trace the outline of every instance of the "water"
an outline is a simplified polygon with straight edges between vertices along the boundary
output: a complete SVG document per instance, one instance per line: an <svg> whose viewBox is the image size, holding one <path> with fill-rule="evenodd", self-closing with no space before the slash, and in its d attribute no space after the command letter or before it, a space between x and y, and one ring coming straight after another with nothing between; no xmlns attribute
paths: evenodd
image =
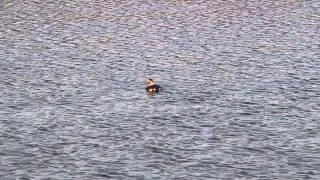
<svg viewBox="0 0 320 180"><path fill-rule="evenodd" d="M0 179L201 179L320 179L319 129L320 107L319 9L319 1L170 1L59 1L2 1L0 15L0 75L1 79L0 124ZM151 77L165 89L162 93L150 97L145 91L144 79Z"/></svg>

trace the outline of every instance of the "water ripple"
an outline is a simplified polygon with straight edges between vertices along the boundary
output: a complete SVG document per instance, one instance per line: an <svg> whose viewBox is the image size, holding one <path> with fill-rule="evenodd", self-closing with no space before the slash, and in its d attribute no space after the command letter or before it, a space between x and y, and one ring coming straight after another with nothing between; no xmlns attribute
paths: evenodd
<svg viewBox="0 0 320 180"><path fill-rule="evenodd" d="M315 1L183 1L78 1L44 1L34 0L29 2L19 1L1 2L0 53L0 96L0 179L240 179L320 179L319 130L320 95L319 26L319 2ZM154 78L165 90L151 97L145 92L143 80L148 77Z"/></svg>

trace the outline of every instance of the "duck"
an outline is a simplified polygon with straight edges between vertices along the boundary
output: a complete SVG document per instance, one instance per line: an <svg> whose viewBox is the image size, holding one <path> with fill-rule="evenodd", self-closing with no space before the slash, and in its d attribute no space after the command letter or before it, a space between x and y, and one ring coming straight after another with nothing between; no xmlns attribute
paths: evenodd
<svg viewBox="0 0 320 180"><path fill-rule="evenodd" d="M154 84L154 80L150 78L146 80L147 85L146 90L147 92L152 93L157 93L161 91L161 87L158 85Z"/></svg>

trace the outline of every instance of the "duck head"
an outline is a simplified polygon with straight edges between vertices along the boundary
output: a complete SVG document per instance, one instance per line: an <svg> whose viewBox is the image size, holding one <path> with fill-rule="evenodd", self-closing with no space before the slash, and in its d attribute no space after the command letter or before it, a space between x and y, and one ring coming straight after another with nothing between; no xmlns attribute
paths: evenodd
<svg viewBox="0 0 320 180"><path fill-rule="evenodd" d="M154 83L153 79L150 78L146 80L147 86L151 86L155 84Z"/></svg>

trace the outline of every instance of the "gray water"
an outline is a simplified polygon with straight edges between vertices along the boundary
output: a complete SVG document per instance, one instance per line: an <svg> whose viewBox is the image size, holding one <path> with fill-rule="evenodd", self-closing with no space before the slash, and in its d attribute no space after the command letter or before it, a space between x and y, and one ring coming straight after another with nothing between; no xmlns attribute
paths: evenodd
<svg viewBox="0 0 320 180"><path fill-rule="evenodd" d="M244 1L166 1L162 0L102 1L34 1L1 1L0 14L0 94L0 179L240 179L320 179L320 32L320 2L316 0ZM155 95L148 95L145 91L144 79L152 77L165 91Z"/></svg>

